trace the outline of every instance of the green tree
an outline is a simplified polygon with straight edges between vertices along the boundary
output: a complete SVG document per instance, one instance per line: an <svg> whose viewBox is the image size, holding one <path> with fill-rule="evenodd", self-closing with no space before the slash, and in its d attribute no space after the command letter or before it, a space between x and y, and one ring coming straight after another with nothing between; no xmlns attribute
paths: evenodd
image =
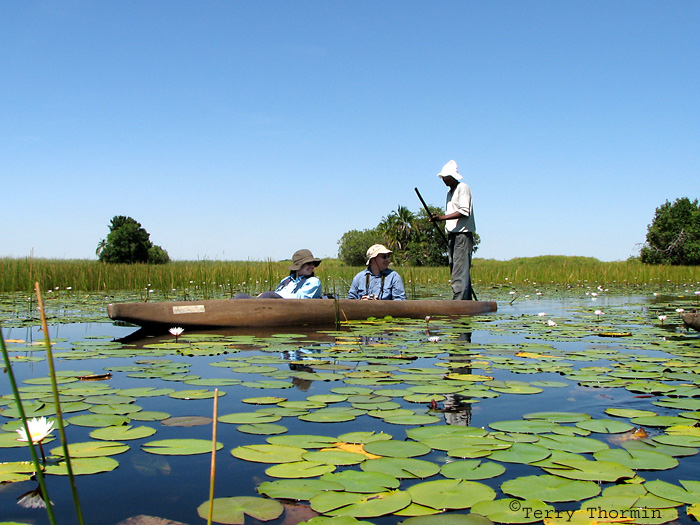
<svg viewBox="0 0 700 525"><path fill-rule="evenodd" d="M380 232L376 229L352 230L345 233L338 242L339 246L338 256L341 261L350 266L364 266L366 262L366 251L371 245L385 242L385 240Z"/></svg>
<svg viewBox="0 0 700 525"><path fill-rule="evenodd" d="M697 199L691 201L686 196L671 203L667 201L656 209L652 223L648 227L646 241L640 252L641 262L651 264L690 265L700 265L700 207Z"/></svg>
<svg viewBox="0 0 700 525"><path fill-rule="evenodd" d="M98 243L97 252L100 261L107 263L140 263L163 264L169 262L169 257L166 251L159 246L154 245L150 240L150 235L137 221L130 217L122 216L116 216L111 219L109 235Z"/></svg>

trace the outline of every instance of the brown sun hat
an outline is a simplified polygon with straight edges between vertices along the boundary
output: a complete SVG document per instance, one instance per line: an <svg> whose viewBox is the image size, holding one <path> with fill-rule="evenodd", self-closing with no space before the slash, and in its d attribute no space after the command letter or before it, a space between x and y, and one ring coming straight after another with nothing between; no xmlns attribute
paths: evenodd
<svg viewBox="0 0 700 525"><path fill-rule="evenodd" d="M312 263L317 267L322 261L320 259L315 258L310 250L306 249L302 249L297 251L293 254L292 260L292 264L287 268L292 271L296 271L300 269L304 264L308 263Z"/></svg>

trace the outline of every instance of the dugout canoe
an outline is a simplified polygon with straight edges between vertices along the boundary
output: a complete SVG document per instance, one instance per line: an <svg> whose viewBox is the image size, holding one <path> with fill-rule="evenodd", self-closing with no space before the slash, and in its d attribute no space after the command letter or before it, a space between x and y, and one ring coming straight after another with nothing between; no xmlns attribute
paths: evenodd
<svg viewBox="0 0 700 525"><path fill-rule="evenodd" d="M697 331L700 331L700 312L694 311L682 313L681 317L684 325L686 329L692 328Z"/></svg>
<svg viewBox="0 0 700 525"><path fill-rule="evenodd" d="M107 306L108 314L111 319L130 323L143 327L173 327L180 326L186 328L298 326L317 326L337 324L346 320L362 320L372 317L423 318L427 316L461 316L497 311L496 302L479 301L427 300L386 301L334 299L256 299L124 303L112 303Z"/></svg>

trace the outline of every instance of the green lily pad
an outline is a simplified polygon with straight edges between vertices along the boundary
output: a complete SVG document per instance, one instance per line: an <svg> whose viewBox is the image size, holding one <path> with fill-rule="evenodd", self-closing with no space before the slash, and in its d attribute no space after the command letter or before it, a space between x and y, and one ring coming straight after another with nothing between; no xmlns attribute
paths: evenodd
<svg viewBox="0 0 700 525"><path fill-rule="evenodd" d="M239 413L233 413L224 415L218 417L218 421L222 423L241 424L249 424L272 423L279 421L282 416L257 412L241 412Z"/></svg>
<svg viewBox="0 0 700 525"><path fill-rule="evenodd" d="M634 425L618 420L604 419L590 419L575 423L577 427L597 433L623 433L635 429Z"/></svg>
<svg viewBox="0 0 700 525"><path fill-rule="evenodd" d="M240 496L239 497L217 498L213 499L212 522L233 525L240 525L244 524L246 515L261 521L268 521L276 519L284 512L284 506L275 500L256 497ZM197 510L200 517L204 519L208 519L210 507L209 500L199 506Z"/></svg>
<svg viewBox="0 0 700 525"><path fill-rule="evenodd" d="M151 427L143 426L133 427L129 425L127 426L115 426L100 428L90 432L90 437L101 440L114 441L121 441L139 439L151 436L157 431Z"/></svg>
<svg viewBox="0 0 700 525"><path fill-rule="evenodd" d="M440 510L447 509L466 509L481 501L493 500L496 496L495 491L486 485L477 482L454 479L422 482L407 488L413 502L425 506Z"/></svg>
<svg viewBox="0 0 700 525"><path fill-rule="evenodd" d="M411 504L411 498L407 492L399 491L391 491L372 494L360 494L345 492L326 492L313 497L310 501L311 508L317 512L334 516L375 517L391 514Z"/></svg>
<svg viewBox="0 0 700 525"><path fill-rule="evenodd" d="M358 453L339 450L323 450L319 451L313 451L305 452L301 457L306 461L323 464L336 465L356 465L366 460L368 456Z"/></svg>
<svg viewBox="0 0 700 525"><path fill-rule="evenodd" d="M546 472L569 479L589 481L593 481L614 482L620 479L634 478L635 474L633 470L618 463L605 461L589 461L585 459L564 459L559 461L557 468L547 467L542 467Z"/></svg>
<svg viewBox="0 0 700 525"><path fill-rule="evenodd" d="M504 473L507 469L502 465L495 462L483 462L479 460L465 460L461 461L455 461L443 465L439 473L446 478L468 480L477 480L494 478Z"/></svg>
<svg viewBox="0 0 700 525"><path fill-rule="evenodd" d="M69 443L68 448L68 452L71 458L82 458L110 456L120 454L130 449L129 445L117 442L92 441L94 442ZM56 447L50 451L52 455L60 456L64 455L63 447Z"/></svg>
<svg viewBox="0 0 700 525"><path fill-rule="evenodd" d="M275 444L254 445L240 446L233 449L230 453L235 457L248 461L264 463L279 463L296 462L301 460L303 454L307 452L304 448Z"/></svg>
<svg viewBox="0 0 700 525"><path fill-rule="evenodd" d="M271 423L262 423L258 424L251 424L241 425L236 428L240 432L248 434L265 435L273 435L286 433L288 429L284 426Z"/></svg>
<svg viewBox="0 0 700 525"><path fill-rule="evenodd" d="M324 479L325 474L319 480L303 479L290 479L270 481L261 483L256 489L259 493L267 496L271 498L282 499L297 500L295 501L309 500L316 495L326 491L340 491L344 490L344 485L335 481Z"/></svg>
<svg viewBox="0 0 700 525"><path fill-rule="evenodd" d="M363 493L376 493L398 488L400 484L398 479L390 475L378 472L370 472L350 470L346 470L338 473L330 473L322 475L319 481L328 482L330 486L339 485L343 488L335 490L345 490L346 492Z"/></svg>
<svg viewBox="0 0 700 525"><path fill-rule="evenodd" d="M69 423L77 426L92 427L104 427L125 425L129 423L130 419L129 417L119 415L103 414L89 414L83 415L74 416L68 419Z"/></svg>
<svg viewBox="0 0 700 525"><path fill-rule="evenodd" d="M197 454L210 453L212 449L212 445L211 441L200 439L168 439L164 440L153 441L142 444L142 449L146 452L153 454L164 455L193 455ZM216 446L216 450L223 448L223 444L217 442Z"/></svg>
<svg viewBox="0 0 700 525"><path fill-rule="evenodd" d="M608 461L620 464L636 470L665 470L673 468L678 465L678 460L668 455L662 453L646 450L626 450L617 448L604 450L594 453L595 459L601 461Z"/></svg>
<svg viewBox="0 0 700 525"><path fill-rule="evenodd" d="M89 475L98 473L111 471L117 468L119 463L111 457L90 457L88 458L72 458L70 459L72 473L75 475ZM55 464L47 465L45 470L46 474L57 475L68 475L66 461L62 460Z"/></svg>
<svg viewBox="0 0 700 525"><path fill-rule="evenodd" d="M651 493L659 497L669 500L692 505L696 505L700 504L700 489L692 486L682 488L670 483L660 480L653 480L644 483L644 487ZM688 481L680 481L684 486ZM695 490L687 490L692 487Z"/></svg>
<svg viewBox="0 0 700 525"><path fill-rule="evenodd" d="M550 456L552 452L548 449L534 444L524 443L514 443L510 448L503 450L497 450L492 452L489 456L490 459L502 462L528 464L542 460Z"/></svg>
<svg viewBox="0 0 700 525"><path fill-rule="evenodd" d="M303 461L288 462L271 466L264 471L268 476L282 478L310 478L320 476L327 473L332 472L336 469L336 465L307 461Z"/></svg>
<svg viewBox="0 0 700 525"><path fill-rule="evenodd" d="M304 449L317 449L331 447L335 443L342 441L341 437L337 438L327 436L305 435L286 435L284 436L274 436L267 439L267 442L274 445L282 445L294 447L301 447ZM300 454L297 459L301 458Z"/></svg>
<svg viewBox="0 0 700 525"><path fill-rule="evenodd" d="M272 404L276 404L282 401L286 401L288 398L269 396L265 396L263 397L257 397L242 399L241 401L245 403L252 404L268 405Z"/></svg>
<svg viewBox="0 0 700 525"><path fill-rule="evenodd" d="M431 448L420 442L388 440L376 441L365 444L364 450L369 453L385 457L408 458L425 455L431 451Z"/></svg>
<svg viewBox="0 0 700 525"><path fill-rule="evenodd" d="M552 475L533 475L508 480L501 485L501 490L505 493L521 499L538 499L545 502L558 502L577 501L597 496L601 490L598 484L592 481L571 480Z"/></svg>
<svg viewBox="0 0 700 525"><path fill-rule="evenodd" d="M370 472L381 472L400 479L408 479L417 478L424 479L439 473L440 467L434 463L427 461L414 458L386 458L382 457L361 463L360 467L363 471Z"/></svg>
<svg viewBox="0 0 700 525"><path fill-rule="evenodd" d="M341 442L359 444L364 444L376 441L385 441L393 439L390 434L382 433L378 433L371 431L360 431L358 432L354 432L343 434L337 437L337 441Z"/></svg>

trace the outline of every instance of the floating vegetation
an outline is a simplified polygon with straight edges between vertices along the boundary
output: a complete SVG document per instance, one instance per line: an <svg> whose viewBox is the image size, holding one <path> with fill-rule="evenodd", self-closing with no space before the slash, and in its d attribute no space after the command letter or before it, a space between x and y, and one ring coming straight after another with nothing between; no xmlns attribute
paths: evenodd
<svg viewBox="0 0 700 525"><path fill-rule="evenodd" d="M303 510L309 523L355 523L381 516L389 523L419 524L441 516L441 523L529 523L550 516L546 523L578 522L584 524L589 506L619 512L640 508L659 513L652 518L638 518L637 523L661 523L700 515L700 483L694 481L700 449L700 337L683 330L676 309L694 305L696 296L647 299L606 297L599 289L595 298L581 294L564 302L522 297L493 315L452 320L431 317L429 324L424 320L385 319L353 324L351 330L245 335L238 333L188 333L122 340L99 336L106 323L84 335L53 338L62 413L66 414L68 448L76 475L102 473L95 486L134 466L145 478L137 483L155 483L181 494L184 501L170 519L193 522L210 509L193 491L171 485L167 476L207 474L200 457L210 452L211 399L219 386L218 443L218 486L212 518L220 523L239 522L247 516L263 521L291 515L290 500ZM20 338L12 321L7 345L27 417L53 417L56 412L43 362L47 358L26 327ZM18 411L9 391L0 391L0 448L8 459L0 465L0 482L24 483L31 477L21 443L17 443ZM47 482L66 473L61 448L54 445L47 459ZM151 454L165 458L156 468L145 467ZM668 316L662 326L658 319L660 310ZM70 307L79 318L79 305Z"/></svg>

